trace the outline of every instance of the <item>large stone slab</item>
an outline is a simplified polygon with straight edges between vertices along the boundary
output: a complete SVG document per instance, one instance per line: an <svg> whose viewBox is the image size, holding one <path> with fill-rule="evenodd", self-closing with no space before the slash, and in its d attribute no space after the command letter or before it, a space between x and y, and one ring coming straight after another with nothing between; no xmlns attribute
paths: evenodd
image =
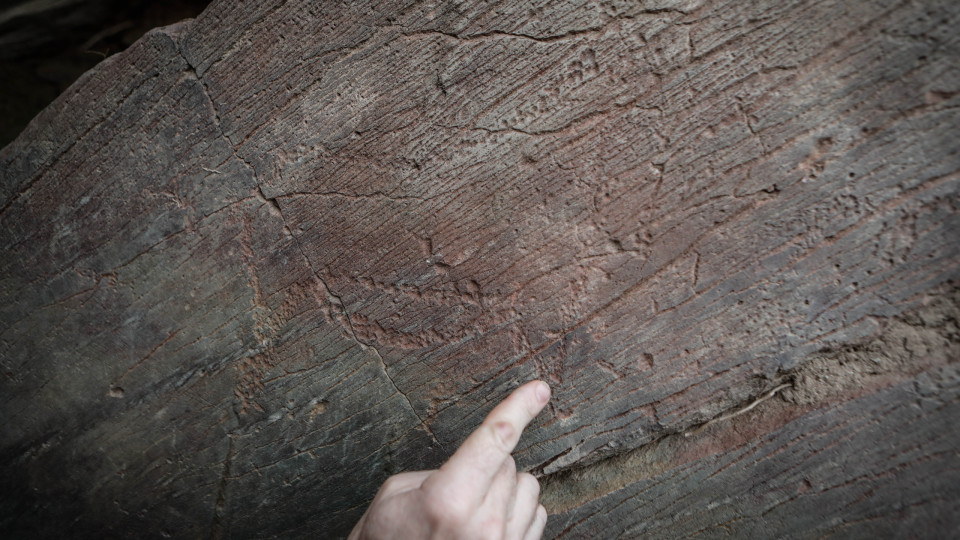
<svg viewBox="0 0 960 540"><path fill-rule="evenodd" d="M820 353L798 370L790 382L693 430L672 435L585 467L562 472L545 479L542 500L552 513L546 536L559 538L634 537L764 537L787 538L834 537L939 537L955 535L960 528L956 510L960 495L957 478L956 424L960 378L956 359L960 354L960 297L955 292L892 322L877 339Z"/></svg>
<svg viewBox="0 0 960 540"><path fill-rule="evenodd" d="M641 2L637 3L377 3L215 2L198 19L156 31L86 75L0 153L0 370L2 529L54 537L69 527L79 535L282 536L345 535L383 479L395 471L438 465L502 396L535 376L551 382L555 399L522 439L516 459L559 491L576 489L566 476L646 448L651 452L766 395L778 401L830 352L869 342L955 286L960 275L958 236L960 41L954 31L960 12L951 2ZM896 375L862 395L846 371L840 394L861 400L823 412L823 400L785 402L799 420L764 424L756 435L778 440L829 431L832 422L854 431L861 415L916 441L918 452L934 461L905 471L908 481L957 464L942 448L959 441L936 429L955 417L955 391L947 382L931 387L944 408L916 415L897 383L950 367L954 353L910 356L889 368ZM560 506L552 533L594 530L624 507L640 522L680 507L707 513L688 523L716 527L723 513L686 498L645 515L649 485L625 480L614 501L604 492ZM956 496L911 501L946 528ZM763 507L718 482L703 497L735 500L741 516ZM802 443L825 459L862 450L869 436L852 437L845 447ZM839 512L827 531L868 530L860 512ZM772 483L785 460L758 471L733 469L729 477ZM841 473L851 479L884 471L885 457ZM797 506L786 505L784 527L803 525ZM885 498L902 483L875 482ZM949 333L934 346L946 352L957 336ZM758 450L732 445L724 459Z"/></svg>

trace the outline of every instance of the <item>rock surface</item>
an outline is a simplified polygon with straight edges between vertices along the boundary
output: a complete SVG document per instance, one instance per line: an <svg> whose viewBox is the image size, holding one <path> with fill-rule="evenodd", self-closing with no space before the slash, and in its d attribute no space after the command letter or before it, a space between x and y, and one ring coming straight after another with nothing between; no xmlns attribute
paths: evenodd
<svg viewBox="0 0 960 540"><path fill-rule="evenodd" d="M960 527L957 312L960 238L960 7L952 2L662 2L377 3L215 2L195 20L155 31L84 76L0 153L0 414L0 531L23 536L309 537L345 535L381 482L393 472L437 466L512 387L535 376L551 382L555 399L520 441L517 463L542 477L551 537L891 534L948 536Z"/></svg>
<svg viewBox="0 0 960 540"><path fill-rule="evenodd" d="M12 142L32 119L83 74L104 58L125 49L153 27L168 25L198 15L209 2L205 0L168 0L162 3L145 0L7 0L0 5L0 80L5 81L0 87L0 148Z"/></svg>

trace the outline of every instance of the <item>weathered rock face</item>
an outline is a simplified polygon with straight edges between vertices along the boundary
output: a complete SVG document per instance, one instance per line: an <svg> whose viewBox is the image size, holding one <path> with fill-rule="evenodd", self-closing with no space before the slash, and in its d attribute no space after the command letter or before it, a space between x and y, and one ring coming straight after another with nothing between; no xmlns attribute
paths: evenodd
<svg viewBox="0 0 960 540"><path fill-rule="evenodd" d="M156 31L82 78L0 154L0 314L2 530L8 533L245 537L343 536L382 481L396 471L437 466L510 388L535 376L551 382L555 399L522 439L517 462L544 478L552 536L766 533L785 535L956 530L960 523L958 463L957 281L960 276L960 111L960 7L951 2L679 2L629 3L351 3L215 2L196 20Z"/></svg>
<svg viewBox="0 0 960 540"><path fill-rule="evenodd" d="M209 2L205 0L170 0L163 2L144 0L7 0L0 4L0 84L0 148L12 142L34 116L70 86L81 75L107 56L125 49L151 29L197 16Z"/></svg>

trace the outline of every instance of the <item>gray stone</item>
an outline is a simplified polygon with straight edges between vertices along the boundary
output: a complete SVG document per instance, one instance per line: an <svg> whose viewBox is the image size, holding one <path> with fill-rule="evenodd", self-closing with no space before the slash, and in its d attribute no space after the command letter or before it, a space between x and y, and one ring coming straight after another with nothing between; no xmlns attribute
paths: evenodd
<svg viewBox="0 0 960 540"><path fill-rule="evenodd" d="M640 453L687 452L689 460L661 461L650 476L551 508L550 535L719 535L730 518L741 533L905 535L924 520L935 537L956 531L955 449L956 387L941 380L956 360L956 311L924 309L957 291L959 214L960 8L953 2L794 2L507 3L382 3L216 2L195 20L155 31L84 76L0 153L0 414L0 531L21 536L309 537L345 535L387 475L438 465L511 388L534 377L550 382L555 398L519 443L516 460L556 491L578 493L570 475ZM930 404L914 407L908 394L921 385ZM811 522L811 506L829 505L829 519ZM742 432L748 414L774 415ZM712 447L704 432L732 443ZM813 493L790 502L789 489ZM779 449L804 457L769 457Z"/></svg>

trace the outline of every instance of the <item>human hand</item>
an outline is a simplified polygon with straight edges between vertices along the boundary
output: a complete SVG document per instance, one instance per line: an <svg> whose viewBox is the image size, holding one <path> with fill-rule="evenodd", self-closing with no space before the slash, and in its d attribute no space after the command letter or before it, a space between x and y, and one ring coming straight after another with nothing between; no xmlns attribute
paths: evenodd
<svg viewBox="0 0 960 540"><path fill-rule="evenodd" d="M520 387L492 410L478 429L473 432L447 462L436 470L401 473L388 478L349 536L349 540L414 539L497 539L534 540L540 538L546 523L546 510L539 503L539 483L530 473L518 473L511 454L527 424L543 409L550 397L550 388L542 381L533 381Z"/></svg>

